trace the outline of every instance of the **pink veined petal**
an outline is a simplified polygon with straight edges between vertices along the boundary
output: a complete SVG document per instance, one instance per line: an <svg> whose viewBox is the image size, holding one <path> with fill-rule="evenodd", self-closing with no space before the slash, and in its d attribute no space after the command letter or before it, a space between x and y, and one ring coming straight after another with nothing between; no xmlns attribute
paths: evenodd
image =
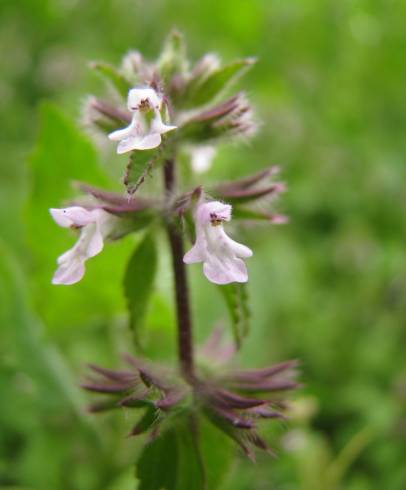
<svg viewBox="0 0 406 490"><path fill-rule="evenodd" d="M210 260L204 262L203 271L208 280L216 284L223 285L235 282L243 283L248 281L248 276L247 269L244 262L240 259L234 258L229 260L226 264Z"/></svg>
<svg viewBox="0 0 406 490"><path fill-rule="evenodd" d="M59 226L66 227L76 226L81 227L93 222L94 220L92 213L84 208L77 206L65 208L60 209L52 208L49 210L51 215L55 221Z"/></svg>
<svg viewBox="0 0 406 490"><path fill-rule="evenodd" d="M173 130L177 129L177 126L162 124L160 127L159 133L162 134L169 132Z"/></svg>
<svg viewBox="0 0 406 490"><path fill-rule="evenodd" d="M252 250L248 247L235 241L229 237L227 236L229 246L237 257L246 258L250 258L253 254Z"/></svg>
<svg viewBox="0 0 406 490"><path fill-rule="evenodd" d="M246 265L244 261L239 258L234 258L230 260L230 263L228 267L229 273L230 271L233 277L234 277L234 281L237 282L244 283L248 281L248 273Z"/></svg>
<svg viewBox="0 0 406 490"><path fill-rule="evenodd" d="M103 241L103 237L100 231L100 226L101 225L97 224L94 230L91 231L91 235L88 238L88 244L86 250L86 256L89 258L94 256L98 254L102 251L104 245Z"/></svg>
<svg viewBox="0 0 406 490"><path fill-rule="evenodd" d="M73 259L77 254L77 245L76 245L61 255L57 258L57 264L59 265L64 263L71 262Z"/></svg>
<svg viewBox="0 0 406 490"><path fill-rule="evenodd" d="M204 260L205 256L205 250L202 245L201 241L197 240L192 249L187 252L184 256L183 261L184 263L189 264L201 262Z"/></svg>
<svg viewBox="0 0 406 490"><path fill-rule="evenodd" d="M130 135L120 141L117 147L117 154L122 154L133 150L136 145L137 137L135 136Z"/></svg>
<svg viewBox="0 0 406 490"><path fill-rule="evenodd" d="M134 132L134 128L131 125L127 127L122 129L117 130L113 132L108 135L108 138L113 141L119 141L126 138L130 137Z"/></svg>
<svg viewBox="0 0 406 490"><path fill-rule="evenodd" d="M93 212L96 219L96 223L97 227L103 238L103 240L108 236L115 225L117 218L113 217L112 215L101 209L94 209Z"/></svg>
<svg viewBox="0 0 406 490"><path fill-rule="evenodd" d="M60 264L53 277L52 283L56 285L70 285L79 282L83 278L85 271L84 258L75 257L72 261L66 261Z"/></svg>
<svg viewBox="0 0 406 490"><path fill-rule="evenodd" d="M134 148L134 149L141 150L145 150L152 149L158 147L161 143L161 137L159 133L149 133L151 134L147 134L143 137L138 139Z"/></svg>
<svg viewBox="0 0 406 490"><path fill-rule="evenodd" d="M158 113L152 122L151 127L151 131L156 133L163 134L172 130L177 129L177 126L163 124L160 114Z"/></svg>
<svg viewBox="0 0 406 490"><path fill-rule="evenodd" d="M159 134L153 133L155 134L150 134L143 137L137 136L131 136L120 141L120 142L117 148L117 153L122 154L134 150L144 150L156 148L161 142L161 138Z"/></svg>

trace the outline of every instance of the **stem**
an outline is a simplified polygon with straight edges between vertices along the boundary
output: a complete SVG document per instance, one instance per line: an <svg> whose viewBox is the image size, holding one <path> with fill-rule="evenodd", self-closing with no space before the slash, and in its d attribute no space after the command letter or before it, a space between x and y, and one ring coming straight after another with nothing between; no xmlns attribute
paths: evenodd
<svg viewBox="0 0 406 490"><path fill-rule="evenodd" d="M189 294L185 265L183 261L184 252L183 239L174 220L167 223L167 231L171 250L175 287L175 295L177 315L178 331L178 354L181 370L186 380L192 382L194 378L192 328ZM175 168L173 160L167 160L164 167L164 177L165 189L168 195L174 191L175 185Z"/></svg>

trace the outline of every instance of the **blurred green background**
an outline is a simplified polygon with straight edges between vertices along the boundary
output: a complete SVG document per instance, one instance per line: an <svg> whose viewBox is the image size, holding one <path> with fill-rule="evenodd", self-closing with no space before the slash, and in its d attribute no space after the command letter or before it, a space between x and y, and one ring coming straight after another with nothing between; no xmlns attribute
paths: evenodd
<svg viewBox="0 0 406 490"><path fill-rule="evenodd" d="M253 319L252 331L238 359L241 365L258 366L292 357L301 358L304 387L299 394L291 422L265 429L279 454L277 461L262 455L254 465L237 453L231 471L219 488L226 490L364 490L371 489L402 490L406 489L406 375L405 352L406 260L404 250L405 229L406 81L406 2L399 0L224 0L220 1L162 0L1 0L0 9L1 78L0 83L0 177L0 489L29 490L125 490L133 488L133 464L141 445L124 437L137 415L130 411L92 418L85 413L86 396L76 387L88 361L115 367L128 347L125 306L120 282L133 244L132 237L112 245L90 263L86 277L80 284L67 288L49 285L57 256L71 245L73 238L54 225L46 210L71 197L70 179L106 185L108 173L118 185L123 161L116 158L113 163L78 128L81 103L87 93L103 93L103 84L87 67L88 60L101 59L116 63L130 47L154 58L167 32L175 26L185 33L191 58L196 59L207 51L218 51L224 60L256 54L260 61L239 86L245 87L264 125L251 143L222 148L206 180L249 174L270 163L279 163L290 191L282 197L281 210L291 217L290 225L241 231L240 239L256 251L249 263ZM175 351L168 259L163 248L159 287L148 323L149 357L172 359ZM205 281L197 267L191 270L197 341L202 341L215 323L227 319L218 291Z"/></svg>

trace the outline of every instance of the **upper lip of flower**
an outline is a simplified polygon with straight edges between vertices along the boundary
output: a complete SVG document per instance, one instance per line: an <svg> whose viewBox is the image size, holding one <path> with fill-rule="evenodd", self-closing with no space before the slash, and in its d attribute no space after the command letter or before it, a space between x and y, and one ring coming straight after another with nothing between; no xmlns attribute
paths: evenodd
<svg viewBox="0 0 406 490"><path fill-rule="evenodd" d="M213 201L197 207L199 208L196 211L196 220L202 224L210 222L213 224L213 220L218 221L229 221L231 218L231 205L227 204L217 201Z"/></svg>
<svg viewBox="0 0 406 490"><path fill-rule="evenodd" d="M221 212L216 212L210 213L210 217L211 221L216 221L214 222L221 221L228 221L232 218L230 216L226 211L222 213Z"/></svg>

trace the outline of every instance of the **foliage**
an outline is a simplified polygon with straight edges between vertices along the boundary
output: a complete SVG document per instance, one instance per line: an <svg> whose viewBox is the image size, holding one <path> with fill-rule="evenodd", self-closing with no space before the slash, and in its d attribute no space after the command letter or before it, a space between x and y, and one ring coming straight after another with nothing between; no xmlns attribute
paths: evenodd
<svg viewBox="0 0 406 490"><path fill-rule="evenodd" d="M191 489L202 490L209 488L215 490L220 487L230 464L230 452L229 441L223 437L211 426L206 422L202 427L200 434L202 440L199 448L196 443L196 436L193 425L193 417L191 417L187 424L175 425L175 428L165 432L162 436L149 443L144 450L137 465L136 475L139 481L139 490L159 490L164 487L170 490L187 490ZM204 468L210 469L207 473Z"/></svg>
<svg viewBox="0 0 406 490"><path fill-rule="evenodd" d="M157 265L157 253L156 246L152 237L147 233L132 255L127 266L124 278L124 291L127 299L130 318L130 328L133 330L137 343L139 343L140 331L144 322L153 288Z"/></svg>
<svg viewBox="0 0 406 490"><path fill-rule="evenodd" d="M244 284L238 284L234 283L219 288L220 292L223 294L229 313L232 324L234 340L238 348L241 345L242 339L248 334L249 326L250 313L247 298L247 286Z"/></svg>

